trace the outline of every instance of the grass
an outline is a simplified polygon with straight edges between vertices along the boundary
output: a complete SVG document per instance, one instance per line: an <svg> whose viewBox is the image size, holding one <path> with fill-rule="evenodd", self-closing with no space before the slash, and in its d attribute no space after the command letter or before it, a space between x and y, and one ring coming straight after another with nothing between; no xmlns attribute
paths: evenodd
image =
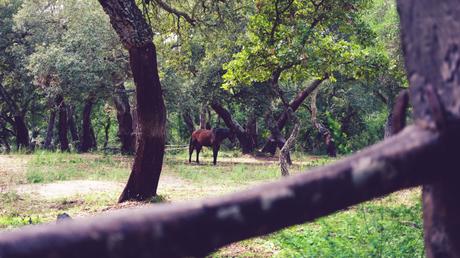
<svg viewBox="0 0 460 258"><path fill-rule="evenodd" d="M420 257L424 256L423 245L420 194L420 189L412 189L390 195L390 196L361 204L310 223L294 226L266 236L251 239L232 244L217 251L211 257ZM108 210L141 205L136 202L125 205L116 205L119 189L108 191L94 191L83 194L71 195L54 199L47 199L31 193L15 191L15 186L23 184L40 185L47 183L63 184L67 181L78 180L92 180L117 182L121 185L128 179L132 158L113 155L37 152L31 155L17 154L13 158L28 160L23 173L14 172L6 175L11 178L1 183L10 185L0 192L0 228L11 228L27 225L54 221L59 213L65 212L74 217L81 217L100 213ZM205 150L200 156L201 165L188 164L188 156L186 152L167 153L159 189L159 196L144 204L163 202L173 202L219 195L250 187L257 184L275 180L280 178L279 168L274 160L261 158L256 160L242 156L234 151L220 151L217 166L212 166L212 151ZM293 175L309 168L329 163L332 160L324 157L314 157L296 153L292 157L296 164L290 168Z"/></svg>
<svg viewBox="0 0 460 258"><path fill-rule="evenodd" d="M56 181L75 180L81 179L96 180L124 181L129 173L131 164L131 159L120 156L109 156L103 155L99 156L91 155L80 155L72 153L55 153L44 151L40 151L33 155L32 159L29 163L26 174L27 183L48 183Z"/></svg>

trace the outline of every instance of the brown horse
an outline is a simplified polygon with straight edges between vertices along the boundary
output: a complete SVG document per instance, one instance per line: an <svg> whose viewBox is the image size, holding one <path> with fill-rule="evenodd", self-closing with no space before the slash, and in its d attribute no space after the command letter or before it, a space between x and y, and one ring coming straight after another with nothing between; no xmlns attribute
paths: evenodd
<svg viewBox="0 0 460 258"><path fill-rule="evenodd" d="M199 163L199 154L203 146L212 147L213 149L213 164L216 165L217 156L221 143L224 139L229 138L233 143L235 135L230 129L224 128L215 128L210 130L204 129L200 129L193 132L190 140L189 151L189 163L191 163L191 157L194 149L196 149L196 162Z"/></svg>

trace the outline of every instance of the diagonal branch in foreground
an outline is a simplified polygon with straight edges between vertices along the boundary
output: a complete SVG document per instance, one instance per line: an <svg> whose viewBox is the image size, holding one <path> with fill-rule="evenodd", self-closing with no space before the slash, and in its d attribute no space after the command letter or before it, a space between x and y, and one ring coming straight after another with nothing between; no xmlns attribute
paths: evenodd
<svg viewBox="0 0 460 258"><path fill-rule="evenodd" d="M38 225L0 234L0 257L158 257L203 256L226 244L251 237L267 234L288 226L303 223L340 210L355 204L402 189L433 181L442 176L444 171L455 162L455 152L448 153L459 142L457 137L451 137L447 132L442 134L415 126L409 126L397 135L334 164L241 192L222 197L189 204L163 204L144 209L119 211L111 214L54 225Z"/></svg>

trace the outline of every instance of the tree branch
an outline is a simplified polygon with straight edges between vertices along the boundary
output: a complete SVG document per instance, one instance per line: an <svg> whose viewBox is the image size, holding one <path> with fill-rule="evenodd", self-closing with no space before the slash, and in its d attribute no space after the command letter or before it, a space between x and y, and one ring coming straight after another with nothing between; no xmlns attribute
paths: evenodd
<svg viewBox="0 0 460 258"><path fill-rule="evenodd" d="M161 0L155 0L153 1L159 5L162 9L168 12L176 15L176 16L184 18L185 20L193 26L196 25L196 20L191 17L186 13L178 10L169 5L165 2Z"/></svg>
<svg viewBox="0 0 460 258"><path fill-rule="evenodd" d="M249 190L205 201L185 204L162 204L134 211L130 209L88 219L70 221L65 223L34 226L0 234L0 257L99 257L158 257L203 256L229 243L273 232L285 227L310 221L322 216L330 214L355 204L405 188L422 184L443 176L444 168L454 165L456 152L452 151L459 143L458 129L444 135L418 126L410 126L399 134L383 142L336 163L278 181L255 187ZM431 173L435 168L438 173Z"/></svg>

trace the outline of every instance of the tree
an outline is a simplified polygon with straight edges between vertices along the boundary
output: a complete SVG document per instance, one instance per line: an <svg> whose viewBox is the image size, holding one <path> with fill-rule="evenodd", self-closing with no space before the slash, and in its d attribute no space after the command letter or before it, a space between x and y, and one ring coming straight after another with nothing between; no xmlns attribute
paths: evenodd
<svg viewBox="0 0 460 258"><path fill-rule="evenodd" d="M290 80L297 84L302 81L308 80L313 81L311 85L298 93L298 97L293 99L292 103L294 107L300 105L307 96L326 79L334 81L339 75L357 79L373 76L376 70L386 67L385 57L379 54L373 47L373 33L367 24L362 20L361 11L369 6L369 1L365 0L355 1L328 1L312 2L290 1L258 1L256 13L251 17L243 49L235 55L234 59L225 65L226 70L224 87L229 89L243 85L251 85L255 82L265 82L271 86L273 92L268 96L274 100L278 99L285 106L289 105L282 87L282 81ZM282 146L285 141L280 132L286 121L287 114L282 112L277 124L270 125L272 133L263 150L273 153L277 146ZM271 116L272 111L266 113Z"/></svg>
<svg viewBox="0 0 460 258"><path fill-rule="evenodd" d="M156 49L152 41L153 35L152 31L134 1L130 0L99 0L100 3L107 14L124 47L128 49L130 60L130 64L134 81L136 85L136 109L138 120L139 133L137 140L137 144L136 153L132 170L128 182L119 199L120 202L131 200L145 200L155 195L162 167L165 141L165 132L166 112L162 94L157 65Z"/></svg>
<svg viewBox="0 0 460 258"><path fill-rule="evenodd" d="M25 34L14 31L14 22L13 17L20 7L22 2L20 1L5 1L0 3L0 18L2 22L0 29L1 38L0 39L0 97L1 101L0 108L0 113L4 122L8 123L16 138L16 144L17 148L28 148L30 143L28 125L26 121L32 103L37 95L32 89L32 85L29 77L24 67L24 55L27 51L28 46L24 43Z"/></svg>

